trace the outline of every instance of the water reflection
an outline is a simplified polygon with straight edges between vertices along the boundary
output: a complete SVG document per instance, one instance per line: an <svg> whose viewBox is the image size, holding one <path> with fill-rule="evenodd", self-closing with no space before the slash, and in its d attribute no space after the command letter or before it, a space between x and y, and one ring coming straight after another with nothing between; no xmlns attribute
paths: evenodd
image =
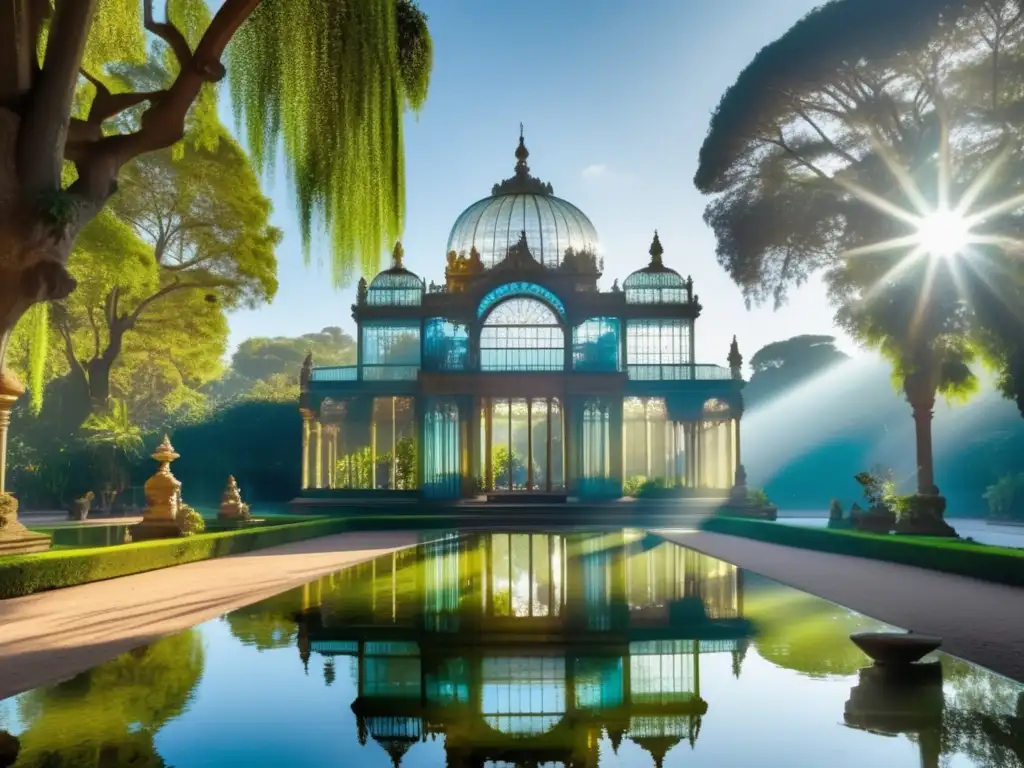
<svg viewBox="0 0 1024 768"><path fill-rule="evenodd" d="M1024 767L1024 705L1020 686L961 661L939 655L933 684L901 687L881 678L846 637L851 631L881 627L876 622L692 551L631 531L596 534L493 533L452 536L347 569L134 652L66 682L0 703L0 766L63 768L120 766L335 765L476 768L544 765L548 768L672 765L821 765L824 753L831 765ZM11 756L4 729L18 739L16 763Z"/></svg>
<svg viewBox="0 0 1024 768"><path fill-rule="evenodd" d="M470 766L492 761L598 765L598 742L606 732L615 750L624 738L644 748L659 766L670 748L681 742L695 743L709 705L701 694L701 658L714 654L741 654L754 628L742 615L742 571L717 560L667 543L654 546L640 534L621 533L587 536L509 533L447 538L416 551L399 552L314 583L305 590L306 609L300 619L298 646L305 662L313 652L327 657L350 656L357 658L357 697L353 705L361 744L371 738L385 748L396 766L413 743L443 734L449 766Z"/></svg>

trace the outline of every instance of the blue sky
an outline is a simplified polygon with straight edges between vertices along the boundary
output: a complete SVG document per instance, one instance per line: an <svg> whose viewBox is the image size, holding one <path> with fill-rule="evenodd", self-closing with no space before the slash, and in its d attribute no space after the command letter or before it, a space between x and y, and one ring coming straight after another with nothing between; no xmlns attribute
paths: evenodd
<svg viewBox="0 0 1024 768"><path fill-rule="evenodd" d="M701 219L706 200L693 188L692 179L709 116L724 91L759 48L774 39L817 3L812 0L648 0L632 3L621 0L420 0L435 42L435 65L428 102L419 116L409 118L406 125L407 221L403 242L407 266L428 280L442 280L448 232L460 212L512 171L519 123L523 121L533 174L553 184L556 194L578 205L596 225L606 263L604 287L646 262L653 229L658 228L668 265L693 276L704 310L695 331L698 361L723 364L733 333L747 358L766 343L801 333L832 333L831 313L820 284L814 281L794 293L788 306L777 312L768 307L747 312L738 289L715 261L713 236ZM332 289L329 270L330 252L317 247L309 268L303 262L291 191L282 173L264 185L275 203L275 222L286 234L279 251L280 291L272 305L232 315L231 347L250 336L296 335L336 324L354 332L350 309L355 288ZM840 345L851 353L856 347L844 339Z"/></svg>

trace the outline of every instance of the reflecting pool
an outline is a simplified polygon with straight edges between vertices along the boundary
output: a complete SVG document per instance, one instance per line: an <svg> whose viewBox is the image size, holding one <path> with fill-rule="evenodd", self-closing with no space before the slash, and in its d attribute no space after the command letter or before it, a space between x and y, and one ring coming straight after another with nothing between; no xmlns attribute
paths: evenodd
<svg viewBox="0 0 1024 768"><path fill-rule="evenodd" d="M447 534L428 544L358 565L129 653L61 684L0 701L0 767L251 766L454 768L716 766L886 766L1024 766L1024 687L941 653L935 657L935 682L902 687L879 677L847 637L851 632L885 625L714 559L636 531L564 534L490 533Z"/></svg>

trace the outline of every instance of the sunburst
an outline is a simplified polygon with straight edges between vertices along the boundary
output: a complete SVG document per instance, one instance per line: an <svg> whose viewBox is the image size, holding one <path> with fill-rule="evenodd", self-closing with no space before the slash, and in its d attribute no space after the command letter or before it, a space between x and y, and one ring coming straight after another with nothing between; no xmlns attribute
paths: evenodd
<svg viewBox="0 0 1024 768"><path fill-rule="evenodd" d="M995 246L1005 254L1018 257L1024 252L1024 244L1015 238L985 232L997 218L1024 208L1024 194L1017 194L983 208L975 205L984 193L988 191L1009 155L1008 145L997 155L954 201L951 186L952 172L948 136L943 136L937 164L937 184L933 195L927 194L881 141L874 141L875 148L912 207L905 208L853 182L838 178L837 182L860 200L890 217L907 225L910 234L847 250L844 254L846 259L901 251L905 253L863 296L866 301L923 259L929 259L919 298L919 310L927 302L937 269L944 264L962 294L966 294L960 269L964 265L992 287L996 288L991 270L982 269L975 256L979 254L979 246Z"/></svg>

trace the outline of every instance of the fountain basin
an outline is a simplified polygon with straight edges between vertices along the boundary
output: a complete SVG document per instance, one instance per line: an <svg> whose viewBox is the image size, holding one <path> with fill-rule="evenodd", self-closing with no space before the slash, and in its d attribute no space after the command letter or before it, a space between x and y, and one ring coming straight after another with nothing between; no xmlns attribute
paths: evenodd
<svg viewBox="0 0 1024 768"><path fill-rule="evenodd" d="M849 635L851 640L878 665L906 665L915 663L928 654L938 649L942 643L942 637L912 633L890 632L860 632Z"/></svg>

